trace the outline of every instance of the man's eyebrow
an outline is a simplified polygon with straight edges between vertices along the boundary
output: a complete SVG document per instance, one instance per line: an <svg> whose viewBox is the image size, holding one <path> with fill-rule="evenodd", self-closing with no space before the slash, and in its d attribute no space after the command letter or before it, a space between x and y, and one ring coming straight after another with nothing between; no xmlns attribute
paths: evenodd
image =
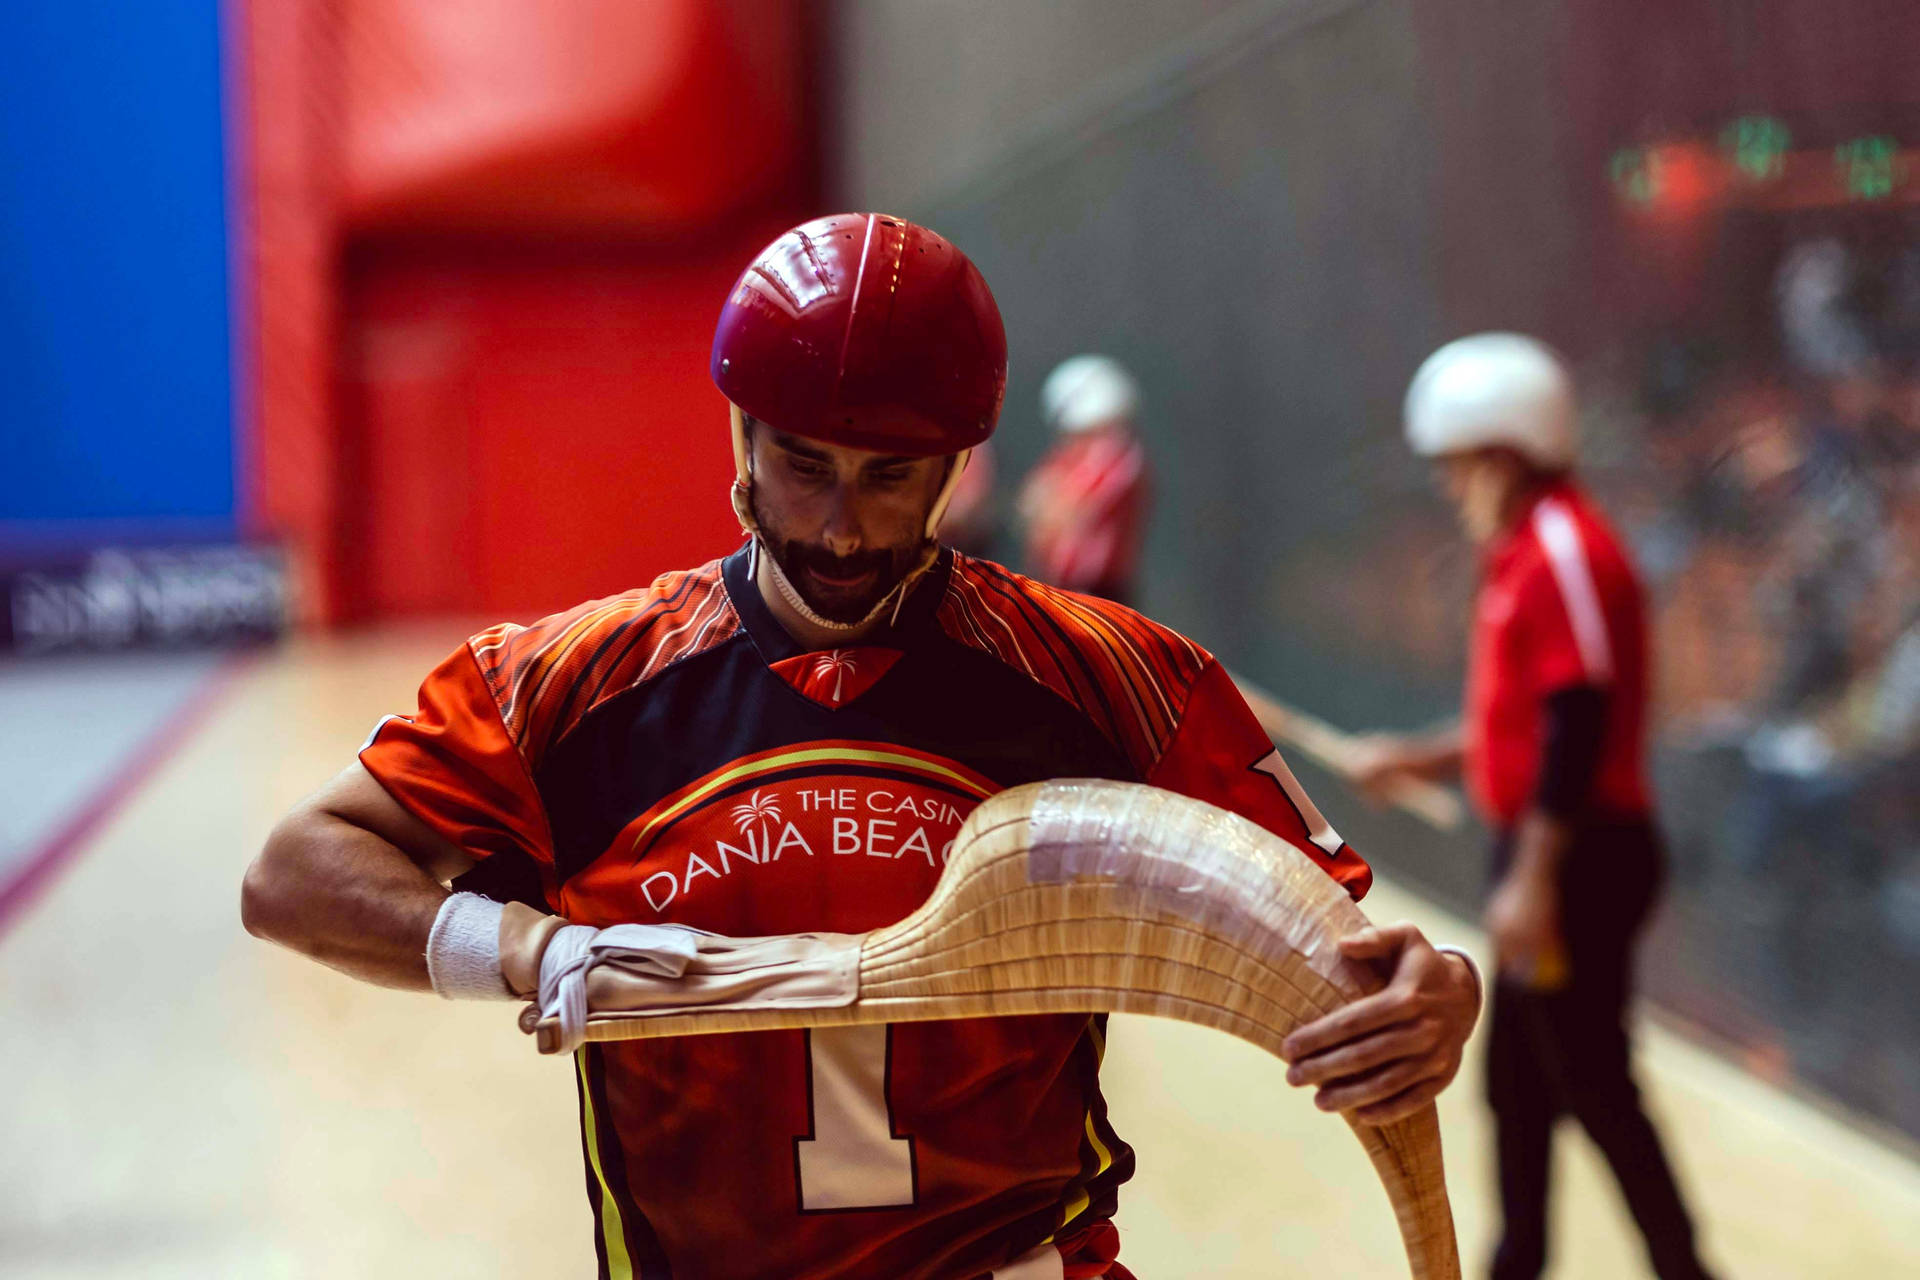
<svg viewBox="0 0 1920 1280"><path fill-rule="evenodd" d="M823 462L831 462L831 457L826 452L806 442L804 438L774 429L771 433L771 441L782 450L812 461Z"/></svg>
<svg viewBox="0 0 1920 1280"><path fill-rule="evenodd" d="M771 433L772 442L781 449L805 459L822 463L830 463L834 460L830 454L801 437L774 429ZM915 457L904 455L883 455L862 463L863 470L881 470L907 465L917 461Z"/></svg>

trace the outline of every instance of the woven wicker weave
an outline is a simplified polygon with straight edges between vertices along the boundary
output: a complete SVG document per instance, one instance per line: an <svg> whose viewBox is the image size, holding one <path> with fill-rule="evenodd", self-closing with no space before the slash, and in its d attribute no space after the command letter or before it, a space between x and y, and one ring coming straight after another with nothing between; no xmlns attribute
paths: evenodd
<svg viewBox="0 0 1920 1280"><path fill-rule="evenodd" d="M588 979L588 1040L607 1040L775 1028L1080 1011L1154 1014L1215 1027L1276 1053L1289 1031L1379 987L1378 977L1339 956L1336 943L1368 923L1343 890L1300 852L1245 819L1197 801L1130 783L1062 781L1015 788L983 802L957 834L942 881L920 910L860 939L858 998L839 1008L710 1010L637 1015L648 999L645 985L625 990L618 970L594 971ZM1430 1105L1408 1119L1377 1128L1348 1118L1386 1188L1416 1280L1448 1280L1460 1274L1435 1109ZM557 1046L556 1028L529 1010L523 1021L549 1051Z"/></svg>

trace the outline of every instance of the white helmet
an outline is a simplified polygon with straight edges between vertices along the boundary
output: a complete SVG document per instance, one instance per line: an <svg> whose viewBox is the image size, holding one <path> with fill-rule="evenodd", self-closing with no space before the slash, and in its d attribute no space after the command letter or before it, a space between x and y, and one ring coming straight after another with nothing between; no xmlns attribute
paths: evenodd
<svg viewBox="0 0 1920 1280"><path fill-rule="evenodd" d="M1577 452L1576 409L1571 377L1558 356L1540 341L1517 333L1493 332L1467 336L1441 347L1422 364L1410 384L1404 407L1405 433L1414 452L1426 458L1500 445L1513 448L1542 470L1562 470L1573 465Z"/></svg>
<svg viewBox="0 0 1920 1280"><path fill-rule="evenodd" d="M1113 419L1133 417L1138 405L1138 387L1134 380L1120 364L1107 356L1084 354L1065 360L1050 373L1043 386L1041 396L1043 417L1055 429L1065 432L1083 431Z"/></svg>

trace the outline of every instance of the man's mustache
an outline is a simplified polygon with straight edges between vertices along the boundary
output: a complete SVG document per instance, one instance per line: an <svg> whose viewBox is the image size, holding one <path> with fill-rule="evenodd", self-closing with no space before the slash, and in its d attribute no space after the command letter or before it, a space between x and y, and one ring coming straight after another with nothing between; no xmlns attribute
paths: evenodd
<svg viewBox="0 0 1920 1280"><path fill-rule="evenodd" d="M815 572L825 576L844 579L887 569L894 559L890 553L879 550L855 554L847 557L838 556L819 547L790 544L788 550L789 568Z"/></svg>

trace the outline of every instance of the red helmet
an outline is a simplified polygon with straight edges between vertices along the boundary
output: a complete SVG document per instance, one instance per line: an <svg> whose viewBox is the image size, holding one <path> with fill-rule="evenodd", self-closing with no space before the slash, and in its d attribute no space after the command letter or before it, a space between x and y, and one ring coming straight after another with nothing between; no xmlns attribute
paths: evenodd
<svg viewBox="0 0 1920 1280"><path fill-rule="evenodd" d="M722 309L712 349L710 373L721 392L744 412L778 429L836 445L910 456L950 455L978 445L993 432L1004 394L1007 364L1004 328L994 299L978 269L952 244L925 228L882 214L853 213L820 218L793 229L764 249L738 279Z"/></svg>

